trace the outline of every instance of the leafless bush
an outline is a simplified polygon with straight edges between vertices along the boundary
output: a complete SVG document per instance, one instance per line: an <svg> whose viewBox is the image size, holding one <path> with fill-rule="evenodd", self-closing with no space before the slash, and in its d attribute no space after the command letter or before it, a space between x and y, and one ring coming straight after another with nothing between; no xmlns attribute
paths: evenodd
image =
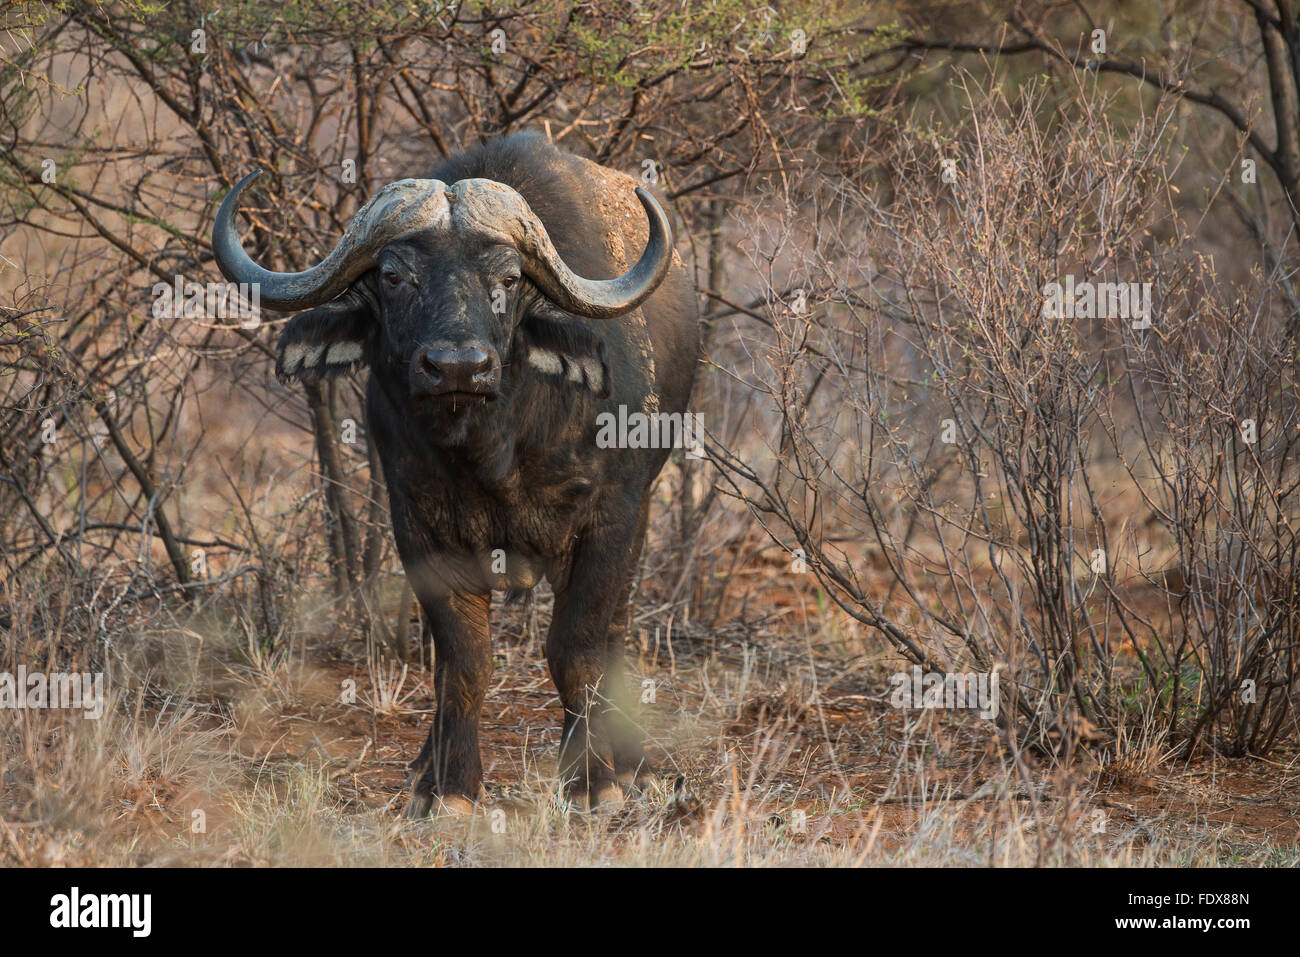
<svg viewBox="0 0 1300 957"><path fill-rule="evenodd" d="M1171 739L1190 750L1206 740L1231 753L1266 750L1284 729L1295 730L1295 487L1293 349L1275 290L1261 280L1248 310L1191 254L1168 188L1169 104L1117 129L1096 86L1084 78L1062 98L1032 84L1010 101L996 89L962 82L960 117L950 128L918 124L889 157L890 181L861 188L838 176L812 197L819 225L815 248L792 242L793 220L755 241L756 266L804 276L811 309L775 296L768 306L776 345L753 382L770 397L780 430L770 473L718 447L714 456L772 535L793 549L848 614L882 632L908 660L933 671L1002 670L1024 742L1062 753L1105 741L1150 708L1165 716ZM1069 297L1074 279L1103 284L1096 309ZM1248 414L1267 427L1248 445L1239 428Z"/></svg>
<svg viewBox="0 0 1300 957"><path fill-rule="evenodd" d="M1232 303L1216 291L1206 268L1190 276L1185 302L1165 313L1158 337L1128 342L1124 357L1130 393L1128 430L1107 415L1106 430L1131 482L1140 493L1149 536L1131 535L1137 574L1157 599L1142 605L1115 590L1112 595L1141 662L1146 683L1171 733L1193 746L1204 739L1231 755L1267 753L1283 734L1294 732L1300 568L1297 551L1297 401L1294 339L1275 321L1267 287ZM1153 561L1154 539L1163 538L1173 554L1163 568Z"/></svg>

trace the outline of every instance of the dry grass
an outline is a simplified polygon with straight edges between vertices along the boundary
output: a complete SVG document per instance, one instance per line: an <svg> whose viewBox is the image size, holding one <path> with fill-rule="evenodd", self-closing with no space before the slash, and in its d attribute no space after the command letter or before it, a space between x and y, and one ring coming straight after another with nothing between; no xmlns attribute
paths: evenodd
<svg viewBox="0 0 1300 957"><path fill-rule="evenodd" d="M421 744L432 706L429 676L417 666L403 671L346 641L309 643L270 657L240 643L238 633L140 626L133 647L140 680L127 682L98 722L58 710L2 712L0 862L21 865L774 866L941 865L1203 866L1299 864L1295 759L1173 765L1159 731L1142 727L1116 751L1090 754L1070 768L1046 762L1018 766L991 724L968 713L903 711L889 706L886 676L897 664L833 621L789 615L779 635L737 625L717 631L680 623L670 639L642 631L638 669L656 688L644 720L661 773L653 785L622 807L587 814L569 810L558 796L554 772L559 706L523 608L497 608L497 680L484 711L483 740L488 796L472 816L403 823L405 765Z"/></svg>

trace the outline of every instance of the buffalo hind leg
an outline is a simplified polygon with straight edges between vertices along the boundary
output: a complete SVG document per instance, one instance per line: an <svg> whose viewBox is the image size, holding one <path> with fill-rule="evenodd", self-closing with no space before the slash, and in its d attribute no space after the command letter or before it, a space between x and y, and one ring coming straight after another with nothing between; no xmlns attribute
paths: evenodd
<svg viewBox="0 0 1300 957"><path fill-rule="evenodd" d="M482 791L482 768L478 737L480 710L490 681L492 665L488 619L490 594L454 594L446 597L421 600L434 639L436 711L425 745L411 767L414 784L406 812L407 818L420 819L430 814L436 800L447 809L468 812Z"/></svg>

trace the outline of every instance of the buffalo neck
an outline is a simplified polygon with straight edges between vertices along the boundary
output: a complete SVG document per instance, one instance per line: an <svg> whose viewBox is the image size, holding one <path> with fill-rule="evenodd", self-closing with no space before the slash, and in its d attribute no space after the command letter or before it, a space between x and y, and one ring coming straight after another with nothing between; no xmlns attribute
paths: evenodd
<svg viewBox="0 0 1300 957"><path fill-rule="evenodd" d="M477 491L503 500L518 494L521 489L549 483L550 477L566 472L575 461L595 452L591 437L595 419L594 399L581 391L557 386L525 372L521 380L505 387L494 401L470 411L458 442L447 443L434 434L439 427L438 418L403 409L410 400L394 396L373 374L367 388L367 419L390 486L400 484L411 492L434 483L469 493Z"/></svg>

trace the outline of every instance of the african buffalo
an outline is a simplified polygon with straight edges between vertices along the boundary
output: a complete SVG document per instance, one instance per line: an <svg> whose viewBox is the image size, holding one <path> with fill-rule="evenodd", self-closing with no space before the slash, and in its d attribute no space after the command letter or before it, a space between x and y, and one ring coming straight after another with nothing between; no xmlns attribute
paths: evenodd
<svg viewBox="0 0 1300 957"><path fill-rule="evenodd" d="M427 741L415 762L408 816L425 817L435 802L463 811L482 793L478 721L492 669L488 611L491 591L530 589L545 576L556 594L545 654L565 712L558 771L571 799L582 807L617 798L649 772L622 674L630 583L646 531L650 486L669 454L668 448L610 448L596 441L600 413L682 413L691 393L699 346L698 313L691 277L673 247L664 209L633 178L557 149L539 135L502 137L445 160L428 179L407 179L384 186L355 216L335 249L317 266L298 273L273 273L258 266L244 251L233 226L240 194L260 170L244 178L223 201L214 224L213 248L221 272L232 282L257 282L263 307L300 312L280 335L277 376L310 381L363 364L371 369L365 398L368 429L386 475L397 550L433 633L437 711Z"/></svg>

